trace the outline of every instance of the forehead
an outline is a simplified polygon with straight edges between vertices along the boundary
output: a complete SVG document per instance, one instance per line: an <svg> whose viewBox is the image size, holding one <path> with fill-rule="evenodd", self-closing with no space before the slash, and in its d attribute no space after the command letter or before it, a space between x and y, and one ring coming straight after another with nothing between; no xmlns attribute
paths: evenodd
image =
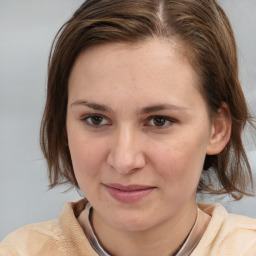
<svg viewBox="0 0 256 256"><path fill-rule="evenodd" d="M194 71L192 66L189 65L190 59L188 56L186 47L180 41L162 38L148 38L147 40L137 43L115 42L105 43L92 46L81 52L76 59L72 68L69 78L69 82L74 79L74 75L82 71L88 74L91 72L95 73L102 73L103 70L108 71L114 68L122 68L122 64L125 70L132 69L137 70L138 65L141 68L145 67L144 70L159 72L161 69L164 73L163 64L169 62L183 62L184 66L190 68L194 76L194 84L200 84L199 78Z"/></svg>
<svg viewBox="0 0 256 256"><path fill-rule="evenodd" d="M186 94L190 91L194 91L199 94L199 78L187 59L182 52L180 45L174 41L170 42L166 40L151 39L138 44L116 43L111 43L93 46L80 54L74 63L69 80L69 97L78 98L83 96L90 97L109 97L118 94L118 96L124 95L131 98L136 98L136 93L140 93L140 97L143 95L152 101L160 97L172 98L172 101L179 99L178 95ZM176 99L172 96L176 94Z"/></svg>

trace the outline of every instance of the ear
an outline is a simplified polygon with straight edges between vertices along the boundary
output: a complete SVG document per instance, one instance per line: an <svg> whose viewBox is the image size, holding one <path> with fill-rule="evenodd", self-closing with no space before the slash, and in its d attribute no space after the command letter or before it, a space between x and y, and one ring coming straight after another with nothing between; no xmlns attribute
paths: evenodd
<svg viewBox="0 0 256 256"><path fill-rule="evenodd" d="M220 153L225 147L229 141L230 139L232 123L231 121L230 112L229 108L227 104L223 102L221 107L218 111L217 115L213 118L212 124L211 135L207 148L207 152L205 152L209 155L215 155Z"/></svg>

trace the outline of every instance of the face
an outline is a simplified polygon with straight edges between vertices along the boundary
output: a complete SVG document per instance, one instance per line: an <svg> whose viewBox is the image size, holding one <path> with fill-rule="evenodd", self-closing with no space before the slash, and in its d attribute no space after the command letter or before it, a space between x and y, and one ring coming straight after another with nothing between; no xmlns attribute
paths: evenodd
<svg viewBox="0 0 256 256"><path fill-rule="evenodd" d="M86 50L79 55L74 65L69 79L67 117L67 126L68 142L75 174L78 183L86 198L90 201L94 208L94 213L107 225L124 230L145 230L170 220L196 206L195 195L213 130L209 117L205 101L199 90L199 79L191 66L184 56L175 48L175 44L171 44L160 40L152 39L137 45L131 45L123 43L115 43L95 46Z"/></svg>

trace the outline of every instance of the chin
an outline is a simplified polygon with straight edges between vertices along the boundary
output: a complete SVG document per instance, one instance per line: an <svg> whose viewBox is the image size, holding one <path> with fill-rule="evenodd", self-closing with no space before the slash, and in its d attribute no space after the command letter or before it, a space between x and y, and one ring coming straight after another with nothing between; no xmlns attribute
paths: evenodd
<svg viewBox="0 0 256 256"><path fill-rule="evenodd" d="M118 216L114 215L112 221L113 224L111 224L120 230L135 232L144 231L151 228L153 225L152 218L149 218L149 216L145 216L145 215L140 213L139 215L134 214L130 213L126 213Z"/></svg>

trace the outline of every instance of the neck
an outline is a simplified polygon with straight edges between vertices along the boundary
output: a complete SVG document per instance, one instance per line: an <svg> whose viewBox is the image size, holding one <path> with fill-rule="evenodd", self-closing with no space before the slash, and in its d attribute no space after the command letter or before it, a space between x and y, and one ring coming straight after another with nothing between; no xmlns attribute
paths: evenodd
<svg viewBox="0 0 256 256"><path fill-rule="evenodd" d="M174 255L179 250L194 224L197 216L197 207L195 203L191 206L186 206L181 209L171 218L166 221L164 221L155 226L145 230L137 231L133 231L121 230L106 224L104 220L93 210L92 218L93 226L96 234L100 242L106 250L112 255L132 256L146 255L150 256L160 255L167 256Z"/></svg>

